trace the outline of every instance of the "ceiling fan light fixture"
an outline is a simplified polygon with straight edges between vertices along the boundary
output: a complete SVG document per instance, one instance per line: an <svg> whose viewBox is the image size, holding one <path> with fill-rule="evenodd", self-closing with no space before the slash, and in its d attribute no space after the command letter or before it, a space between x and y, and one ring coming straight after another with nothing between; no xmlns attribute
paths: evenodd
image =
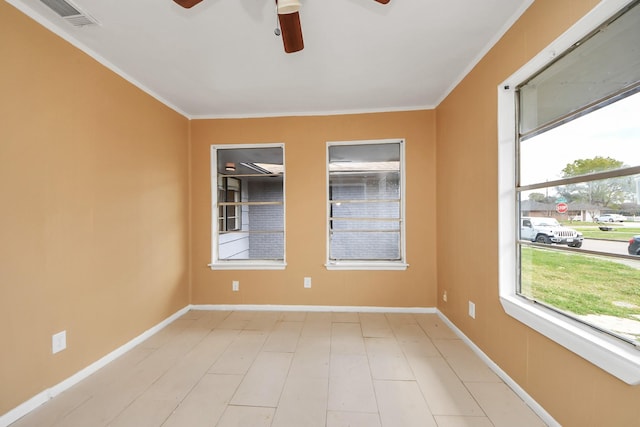
<svg viewBox="0 0 640 427"><path fill-rule="evenodd" d="M225 170L229 172L235 172L236 170L235 163L231 162L227 162L225 165Z"/></svg>
<svg viewBox="0 0 640 427"><path fill-rule="evenodd" d="M299 11L301 5L299 0L277 0L277 14L289 14L294 13Z"/></svg>

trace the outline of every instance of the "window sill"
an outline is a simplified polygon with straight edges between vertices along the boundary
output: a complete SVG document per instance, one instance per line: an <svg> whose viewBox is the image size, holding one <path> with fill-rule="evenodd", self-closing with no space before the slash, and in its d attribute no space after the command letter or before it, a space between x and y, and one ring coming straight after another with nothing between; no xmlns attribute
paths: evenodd
<svg viewBox="0 0 640 427"><path fill-rule="evenodd" d="M506 313L540 333L589 361L619 379L630 385L640 385L640 351L632 346L600 332L539 306L532 302L514 295L514 296L501 296L501 302Z"/></svg>
<svg viewBox="0 0 640 427"><path fill-rule="evenodd" d="M213 270L284 270L286 267L286 262L280 261L220 261L207 265Z"/></svg>
<svg viewBox="0 0 640 427"><path fill-rule="evenodd" d="M372 261L333 261L325 264L326 270L396 270L401 271L407 269L409 265L403 262L382 261L378 262Z"/></svg>

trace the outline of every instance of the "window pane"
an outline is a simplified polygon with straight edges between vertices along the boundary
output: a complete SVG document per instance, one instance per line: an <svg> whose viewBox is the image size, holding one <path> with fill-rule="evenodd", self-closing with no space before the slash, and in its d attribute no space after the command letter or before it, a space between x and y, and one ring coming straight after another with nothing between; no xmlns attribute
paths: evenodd
<svg viewBox="0 0 640 427"><path fill-rule="evenodd" d="M258 232L275 231L282 231L284 227L284 219L283 204L278 204L276 205L253 205L247 206L245 210L248 211L249 222L251 225L251 230L256 233Z"/></svg>
<svg viewBox="0 0 640 427"><path fill-rule="evenodd" d="M250 233L250 245L249 258L252 259L275 260L282 260L284 251L284 232L261 232L259 233Z"/></svg>
<svg viewBox="0 0 640 427"><path fill-rule="evenodd" d="M255 176L243 177L249 190L247 194L247 202L283 202L283 176L281 175L276 177L265 177Z"/></svg>
<svg viewBox="0 0 640 427"><path fill-rule="evenodd" d="M371 231L365 232L343 231L335 231L331 233L330 258L334 260L400 260L400 254L399 247L400 239L400 235L399 231L391 232L383 232Z"/></svg>
<svg viewBox="0 0 640 427"><path fill-rule="evenodd" d="M240 202L241 186L240 179L219 176L218 183L219 227L219 232L228 231L235 231L241 229L240 207L234 204Z"/></svg>
<svg viewBox="0 0 640 427"><path fill-rule="evenodd" d="M637 288L640 281L640 260L611 258L600 256L554 251L528 247L523 247L520 254L521 266L520 294L534 300L545 304L572 317L640 345L640 331L637 326L640 315L640 293Z"/></svg>
<svg viewBox="0 0 640 427"><path fill-rule="evenodd" d="M401 260L402 202L401 198L400 143L386 143L384 144L338 144L329 146L329 259L334 260Z"/></svg>
<svg viewBox="0 0 640 427"><path fill-rule="evenodd" d="M366 203L360 203L352 201L340 201L331 204L331 218L360 218L364 219L368 218L387 219L400 219L400 204L399 200L386 202L381 201L377 201Z"/></svg>
<svg viewBox="0 0 640 427"><path fill-rule="evenodd" d="M577 246L583 249L622 255L627 255L628 240L634 235L640 234L640 207L637 202L637 193L640 174L552 187L545 187L520 193L519 210L521 216L520 235L521 240L543 243L565 245L573 247ZM584 239L580 245L576 245L580 240L580 236ZM574 239L569 242L566 238Z"/></svg>
<svg viewBox="0 0 640 427"><path fill-rule="evenodd" d="M520 88L520 131L523 135L530 131L628 87L640 80L640 7L636 6L630 11L599 32L536 76Z"/></svg>
<svg viewBox="0 0 640 427"><path fill-rule="evenodd" d="M284 232L237 232L222 235L219 246L219 260L283 260L284 244Z"/></svg>
<svg viewBox="0 0 640 427"><path fill-rule="evenodd" d="M216 148L216 159L219 187L217 203L219 207L218 234L217 260L231 261L236 260L284 260L284 174L283 149L279 146L255 147L235 146L231 148Z"/></svg>
<svg viewBox="0 0 640 427"><path fill-rule="evenodd" d="M587 173L640 165L640 123L638 119L640 112L640 92L543 133L520 142L520 186L556 180L571 175L582 175ZM603 158L600 164L595 163L583 167L579 164L572 166L577 160ZM606 161L608 157L620 163Z"/></svg>
<svg viewBox="0 0 640 427"><path fill-rule="evenodd" d="M379 170L398 170L400 158L400 143L382 143L380 144L337 144L329 146L329 156L330 170L335 171Z"/></svg>

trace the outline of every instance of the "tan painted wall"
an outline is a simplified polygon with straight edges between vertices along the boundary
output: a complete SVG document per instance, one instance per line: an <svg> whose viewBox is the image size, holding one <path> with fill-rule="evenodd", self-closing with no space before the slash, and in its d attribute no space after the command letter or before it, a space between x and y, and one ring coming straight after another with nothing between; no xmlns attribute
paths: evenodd
<svg viewBox="0 0 640 427"><path fill-rule="evenodd" d="M332 116L213 120L197 120L192 122L192 140L191 153L193 213L192 220L193 252L192 304L281 304L304 305L351 305L397 307L432 307L436 305L435 262L435 115L433 111ZM406 138L406 185L407 259L410 266L406 271L327 271L324 266L326 254L326 141L379 139ZM211 223L210 146L216 144L261 143L285 142L287 268L283 271L211 271L207 266L211 258ZM303 276L313 277L312 289L303 289ZM231 280L240 280L240 292L231 292Z"/></svg>
<svg viewBox="0 0 640 427"><path fill-rule="evenodd" d="M20 13L5 2L0 2L0 409L0 415L89 365L188 304L187 221L188 202L187 159L188 121ZM66 329L68 350L51 355L51 334Z"/></svg>
<svg viewBox="0 0 640 427"><path fill-rule="evenodd" d="M447 238L440 238L437 245L438 263L438 295L447 290L448 303L439 300L438 307L558 421L565 426L637 426L640 419L640 387L629 386L533 331L505 314L498 299L497 200L497 85L523 65L594 6L596 0L538 0L532 6L478 65L437 109L437 229L447 230ZM477 317L474 321L467 314L467 300L476 302ZM460 241L466 242L466 250L460 251Z"/></svg>
<svg viewBox="0 0 640 427"><path fill-rule="evenodd" d="M81 369L187 304L286 304L399 306L437 306L558 420L566 426L635 425L640 417L640 387L631 388L505 315L497 298L497 175L496 86L585 13L597 0L538 0L437 110L340 116L188 121L149 97L0 1L0 297L0 414ZM344 272L325 270L325 142L356 139L407 138L407 244L409 268L406 272ZM210 260L210 144L285 142L287 166L287 270L264 272L213 272L206 266ZM50 355L50 335L66 328L69 348L58 355ZM187 168L190 162L192 184L191 245L187 238ZM468 299L477 303L477 320L466 317ZM302 276L313 277L313 289L303 290ZM187 258L191 254L192 287L188 288ZM231 280L241 281L241 292L231 293ZM436 299L447 289L448 304ZM188 157L186 144L189 130L192 134ZM436 229L446 230L436 242Z"/></svg>

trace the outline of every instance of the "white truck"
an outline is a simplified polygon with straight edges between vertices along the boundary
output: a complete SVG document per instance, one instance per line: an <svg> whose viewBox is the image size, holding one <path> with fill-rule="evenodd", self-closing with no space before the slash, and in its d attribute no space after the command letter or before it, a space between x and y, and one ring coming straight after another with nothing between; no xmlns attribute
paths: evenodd
<svg viewBox="0 0 640 427"><path fill-rule="evenodd" d="M571 247L580 248L583 242L583 235L575 230L561 225L555 218L541 217L521 217L520 238L523 240L529 240L533 242L549 244L565 244Z"/></svg>

